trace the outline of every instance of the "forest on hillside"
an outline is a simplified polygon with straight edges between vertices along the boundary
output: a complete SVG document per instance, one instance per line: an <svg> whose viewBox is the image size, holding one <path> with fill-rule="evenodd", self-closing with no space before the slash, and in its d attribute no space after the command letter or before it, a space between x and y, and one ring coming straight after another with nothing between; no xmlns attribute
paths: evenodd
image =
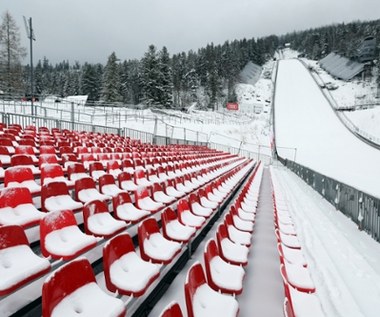
<svg viewBox="0 0 380 317"><path fill-rule="evenodd" d="M115 52L111 52L105 64L95 64L63 61L54 65L45 57L34 65L34 94L41 97L52 95L63 97L71 95L88 95L89 102L131 104L143 104L149 107L181 109L197 102L199 107L214 109L219 104L235 100L234 87L238 80L239 73L248 61L261 65L273 57L275 51L286 43L291 43L292 48L312 59L321 59L333 50L349 58L355 58L357 48L364 37L372 34L380 44L380 20L373 21L336 24L287 34L279 36L273 35L265 37L230 41L217 45L210 43L205 47L190 51L171 55L165 46L160 49L151 44L141 59L119 61ZM5 95L18 97L30 94L30 83L29 79L30 65L22 66L21 61L27 52L20 44L19 30L10 13L6 12L3 16L0 27L0 91ZM379 56L379 50L375 53Z"/></svg>

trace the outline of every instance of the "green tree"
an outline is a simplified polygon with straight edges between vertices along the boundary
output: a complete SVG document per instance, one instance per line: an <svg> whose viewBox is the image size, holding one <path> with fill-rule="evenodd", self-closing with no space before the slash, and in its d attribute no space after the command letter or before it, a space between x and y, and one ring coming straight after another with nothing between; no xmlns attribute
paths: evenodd
<svg viewBox="0 0 380 317"><path fill-rule="evenodd" d="M121 88L120 72L120 68L118 62L115 52L113 52L109 57L106 65L104 69L103 79L102 94L101 99L106 102L118 102L122 101L122 96L120 92Z"/></svg>

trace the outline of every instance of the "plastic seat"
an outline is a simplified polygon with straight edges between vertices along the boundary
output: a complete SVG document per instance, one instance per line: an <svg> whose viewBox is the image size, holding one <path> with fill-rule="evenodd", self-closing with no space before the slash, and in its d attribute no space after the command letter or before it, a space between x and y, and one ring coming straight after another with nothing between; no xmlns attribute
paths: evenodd
<svg viewBox="0 0 380 317"><path fill-rule="evenodd" d="M113 208L116 218L123 220L130 223L136 223L152 213L149 211L138 208L133 204L129 194L125 192L122 192L112 198L113 204Z"/></svg>
<svg viewBox="0 0 380 317"><path fill-rule="evenodd" d="M255 224L251 221L243 220L239 217L230 213L227 213L225 216L226 223L231 224L237 229L244 232L248 232L252 234L254 225Z"/></svg>
<svg viewBox="0 0 380 317"><path fill-rule="evenodd" d="M70 188L74 187L74 182L70 180L69 180L64 176L64 172L60 164L50 164L42 166L41 171L41 185L47 184L51 182L64 182Z"/></svg>
<svg viewBox="0 0 380 317"><path fill-rule="evenodd" d="M249 251L248 247L232 242L228 237L227 230L224 224L220 224L217 229L216 238L218 246L219 254L223 259L229 263L237 265L242 265L244 266L248 264L248 255Z"/></svg>
<svg viewBox="0 0 380 317"><path fill-rule="evenodd" d="M81 210L83 206L83 204L72 199L67 186L65 182L52 182L42 186L41 195L41 207L43 211L50 211L48 212L56 211L60 211L64 210L69 209L74 211Z"/></svg>
<svg viewBox="0 0 380 317"><path fill-rule="evenodd" d="M32 198L30 191L26 188L22 187L17 188L7 188L0 190L0 225L18 225L24 227L24 228L36 225L45 214L37 210L33 203Z"/></svg>
<svg viewBox="0 0 380 317"><path fill-rule="evenodd" d="M11 154L6 146L0 146L0 161L2 165L10 165L11 161Z"/></svg>
<svg viewBox="0 0 380 317"><path fill-rule="evenodd" d="M29 155L19 154L14 154L11 158L11 166L16 167L25 167L30 168L32 172L34 175L38 175L40 174L40 170L34 165L34 161L32 159Z"/></svg>
<svg viewBox="0 0 380 317"><path fill-rule="evenodd" d="M233 204L230 208L230 212L231 216L236 216L240 218L241 220L248 221L254 223L255 221L255 217L256 217L255 213L249 213L245 212L240 208L237 210L235 206Z"/></svg>
<svg viewBox="0 0 380 317"><path fill-rule="evenodd" d="M181 250L181 244L177 242L171 241L167 239L161 234L156 220L152 218L148 218L141 223L138 227L138 236L141 258L146 261L150 261L156 263L166 264L170 263Z"/></svg>
<svg viewBox="0 0 380 317"><path fill-rule="evenodd" d="M297 249L301 249L301 245L297 237L297 236L292 235L288 235L283 233L277 229L276 228L275 232L277 239L278 242L280 242L289 248Z"/></svg>
<svg viewBox="0 0 380 317"><path fill-rule="evenodd" d="M205 276L201 264L197 261L189 270L187 274L186 281L184 286L185 292L186 308L187 306L188 317L204 317L217 316L234 317L238 315L239 311L239 305L235 298L229 295L219 293L213 290L206 282Z"/></svg>
<svg viewBox="0 0 380 317"><path fill-rule="evenodd" d="M307 263L301 249L298 249L290 248L281 243L277 244L279 254L280 256L280 261L282 264L286 261L293 264L297 264L302 266L307 267Z"/></svg>
<svg viewBox="0 0 380 317"><path fill-rule="evenodd" d="M191 187L185 186L183 183L183 178L181 177L177 177L175 180L176 185L175 189L180 192L189 193L193 191L193 188Z"/></svg>
<svg viewBox="0 0 380 317"><path fill-rule="evenodd" d="M15 154L18 155L25 155L29 156L32 160L34 164L39 162L36 156L35 155L37 152L37 148L36 150L34 146L26 145L19 145L19 146L15 148ZM34 145L34 142L33 143Z"/></svg>
<svg viewBox="0 0 380 317"><path fill-rule="evenodd" d="M103 249L103 261L105 281L107 289L112 292L118 292L119 294L136 297L144 295L149 286L159 277L161 265L152 263L145 261L136 253L132 240L128 234L124 233L113 238L107 243Z"/></svg>
<svg viewBox="0 0 380 317"><path fill-rule="evenodd" d="M169 303L164 309L161 313L159 317L183 317L183 314L180 307L178 303L173 301L174 302Z"/></svg>
<svg viewBox="0 0 380 317"><path fill-rule="evenodd" d="M158 183L155 183L153 186L153 199L158 202L165 203L163 204L168 204L172 203L177 199L166 194L165 193L162 185Z"/></svg>
<svg viewBox="0 0 380 317"><path fill-rule="evenodd" d="M126 310L123 301L107 294L97 285L95 277L90 264L87 259L82 258L73 261L56 270L45 282L42 289L42 317L55 317L66 316L64 317L85 316L121 317L126 315Z"/></svg>
<svg viewBox="0 0 380 317"><path fill-rule="evenodd" d="M100 162L93 162L89 164L89 166L90 176L96 181L102 176L106 174L106 173L104 170L103 164Z"/></svg>
<svg viewBox="0 0 380 317"><path fill-rule="evenodd" d="M101 194L96 188L96 185L94 180L90 177L86 177L78 180L75 183L75 198L83 203L86 203L95 200L110 200L111 198L110 196Z"/></svg>
<svg viewBox="0 0 380 317"><path fill-rule="evenodd" d="M62 211L56 211L48 213L40 222L40 242L42 254L46 257L50 256L55 259L62 259L66 261L70 260L82 253L94 247L98 240L92 236L84 234L77 225L73 212L70 210L64 210Z"/></svg>
<svg viewBox="0 0 380 317"><path fill-rule="evenodd" d="M202 216L198 216L192 213L188 202L186 199L183 199L178 202L177 208L178 216L179 221L184 225L192 227L194 227L197 229L201 228L205 222L206 218Z"/></svg>
<svg viewBox="0 0 380 317"><path fill-rule="evenodd" d="M216 194L213 191L213 185L211 184L207 186L206 186L205 190L205 194L207 198L211 201L215 202L219 204L224 200L225 196L221 195L220 193Z"/></svg>
<svg viewBox="0 0 380 317"><path fill-rule="evenodd" d="M108 196L114 197L119 194L126 191L121 189L115 184L115 180L113 176L110 174L105 174L99 178L99 188L101 193Z"/></svg>
<svg viewBox="0 0 380 317"><path fill-rule="evenodd" d="M176 198L179 198L184 196L185 194L185 192L181 192L176 189L175 186L175 181L173 180L168 180L166 186L164 186L165 190L165 193L169 196Z"/></svg>
<svg viewBox="0 0 380 317"><path fill-rule="evenodd" d="M280 269L284 281L290 285L295 289L301 292L310 293L315 293L315 285L311 277L307 268L297 264L293 264L286 261L285 260Z"/></svg>
<svg viewBox="0 0 380 317"><path fill-rule="evenodd" d="M127 172L123 172L118 175L118 177L119 187L123 189L124 190L130 191L134 191L138 189L138 187L135 183L133 178L131 174Z"/></svg>
<svg viewBox="0 0 380 317"><path fill-rule="evenodd" d="M130 174L133 174L135 170L134 165L134 163L132 159L127 158L122 160L122 169L125 173L126 172Z"/></svg>
<svg viewBox="0 0 380 317"><path fill-rule="evenodd" d="M86 172L86 170L83 165L83 164L78 163L75 163L71 164L67 167L68 177L70 181L74 182L82 178L89 177L89 176Z"/></svg>
<svg viewBox="0 0 380 317"><path fill-rule="evenodd" d="M107 164L107 173L112 175L116 180L118 176L121 172L122 173L119 162L115 160L111 161L108 161Z"/></svg>
<svg viewBox="0 0 380 317"><path fill-rule="evenodd" d="M191 194L189 198L189 202L191 209L192 213L196 215L197 216L201 216L206 218L210 217L213 213L215 211L211 208L208 208L203 206L199 203L198 196L195 194Z"/></svg>
<svg viewBox="0 0 380 317"><path fill-rule="evenodd" d="M94 200L84 205L83 210L83 214L85 233L99 237L109 238L114 235L123 231L126 227L126 223L123 221L114 219L109 212L108 207L103 201L98 200Z"/></svg>
<svg viewBox="0 0 380 317"><path fill-rule="evenodd" d="M96 160L93 154L89 153L84 153L79 156L79 158L86 170L89 170L89 165L94 162L96 161Z"/></svg>
<svg viewBox="0 0 380 317"><path fill-rule="evenodd" d="M248 247L251 245L251 240L252 236L251 233L237 229L234 225L231 219L228 215L225 216L228 216L224 218L224 222L226 226L227 230L228 236L230 240L238 244L244 245Z"/></svg>
<svg viewBox="0 0 380 317"><path fill-rule="evenodd" d="M34 176L31 169L27 167L21 167L15 166L17 167L11 167L6 169L4 173L4 186L8 188L24 187L29 189L32 194L41 194L41 186L36 183Z"/></svg>
<svg viewBox="0 0 380 317"><path fill-rule="evenodd" d="M170 207L164 210L161 215L161 219L162 229L164 237L170 240L186 243L195 235L196 229L197 228L184 225L179 221L176 214Z"/></svg>
<svg viewBox="0 0 380 317"><path fill-rule="evenodd" d="M205 270L207 278L208 284L216 291L221 291L222 293L233 294L237 295L242 293L243 287L243 281L245 273L244 269L238 265L231 264L227 262L219 256L219 252L215 241L211 239L207 243L205 247L204 256Z"/></svg>
<svg viewBox="0 0 380 317"><path fill-rule="evenodd" d="M50 265L49 261L36 255L31 249L25 233L22 227L16 225L0 226L0 257L1 261L0 268L0 296L2 296L10 294L23 285L47 273L50 269Z"/></svg>
<svg viewBox="0 0 380 317"><path fill-rule="evenodd" d="M153 183L148 180L145 174L145 171L140 169L141 170L136 170L134 173L134 179L136 184L140 187L144 187L153 185Z"/></svg>
<svg viewBox="0 0 380 317"><path fill-rule="evenodd" d="M150 197L148 188L144 187L140 188L135 191L135 203L137 207L143 210L151 211L152 212L156 212L161 209L165 206L163 203L160 203L155 201Z"/></svg>
<svg viewBox="0 0 380 317"><path fill-rule="evenodd" d="M57 156L54 154L40 154L38 163L40 170L41 170L43 166L53 164L59 164L58 161Z"/></svg>
<svg viewBox="0 0 380 317"><path fill-rule="evenodd" d="M2 135L1 137L0 135L0 146L5 147L9 153L9 154L13 155L15 152L15 148L13 143L12 140Z"/></svg>

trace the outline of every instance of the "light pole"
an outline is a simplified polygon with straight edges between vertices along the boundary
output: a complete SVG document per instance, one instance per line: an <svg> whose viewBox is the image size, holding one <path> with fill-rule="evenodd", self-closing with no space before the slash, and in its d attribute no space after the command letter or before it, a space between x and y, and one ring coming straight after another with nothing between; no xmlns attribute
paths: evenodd
<svg viewBox="0 0 380 317"><path fill-rule="evenodd" d="M36 40L34 34L32 24L32 18L30 17L27 22L25 16L23 16L26 30L27 36L30 41L30 70L31 100L31 114L33 117L34 113L34 78L33 59L33 40L35 41Z"/></svg>

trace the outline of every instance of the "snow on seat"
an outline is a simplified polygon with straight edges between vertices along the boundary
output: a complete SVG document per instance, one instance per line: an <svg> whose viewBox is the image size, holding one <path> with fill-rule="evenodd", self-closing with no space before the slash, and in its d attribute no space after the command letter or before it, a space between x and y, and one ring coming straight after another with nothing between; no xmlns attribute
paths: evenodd
<svg viewBox="0 0 380 317"><path fill-rule="evenodd" d="M69 263L58 269L49 276L43 284L42 293L42 317L72 317L76 316L89 317L97 316L108 317L121 317L126 315L124 304L121 300L107 294L97 285L94 273L88 260L84 258L80 258Z"/></svg>
<svg viewBox="0 0 380 317"><path fill-rule="evenodd" d="M8 188L12 188L23 187L28 188L32 194L41 194L41 186L36 183L33 173L31 169L27 167L21 167L17 166L15 167L10 167L5 170L4 177L4 186Z"/></svg>
<svg viewBox="0 0 380 317"><path fill-rule="evenodd" d="M231 212L225 215L225 221L228 225L232 224L235 228L241 231L246 232L252 233L254 224L252 221L243 220L239 217L236 215L231 214Z"/></svg>
<svg viewBox="0 0 380 317"><path fill-rule="evenodd" d="M183 177L177 177L175 180L176 185L175 189L180 192L189 193L193 191L193 188L189 186L184 185L183 181Z"/></svg>
<svg viewBox="0 0 380 317"><path fill-rule="evenodd" d="M141 209L153 212L156 212L161 209L165 206L163 203L157 202L152 199L149 194L149 191L147 187L142 187L144 188L140 188L135 191L135 202L137 207Z"/></svg>
<svg viewBox="0 0 380 317"><path fill-rule="evenodd" d="M89 177L89 176L86 172L86 170L82 163L74 163L72 164L70 164L67 168L68 176L70 181L74 182L79 179L87 177Z"/></svg>
<svg viewBox="0 0 380 317"><path fill-rule="evenodd" d="M177 199L166 194L165 193L162 185L158 183L155 183L153 186L153 199L158 202L164 203L165 204L169 204L175 201Z"/></svg>
<svg viewBox="0 0 380 317"><path fill-rule="evenodd" d="M189 317L204 317L217 316L234 317L238 315L239 307L237 300L233 297L229 295L219 293L211 288L206 282L205 276L201 264L196 261L190 268L187 274L185 285L184 284L186 305Z"/></svg>
<svg viewBox="0 0 380 317"><path fill-rule="evenodd" d="M5 188L0 191L0 225L17 225L21 226L25 228L39 224L40 219L44 217L46 214L37 210L33 203L32 198L30 191L26 188L22 187L17 187L15 188Z"/></svg>
<svg viewBox="0 0 380 317"><path fill-rule="evenodd" d="M248 204L243 201L241 201L240 204L241 209L246 212L250 212L252 213L256 212L256 205L253 203Z"/></svg>
<svg viewBox="0 0 380 317"><path fill-rule="evenodd" d="M126 222L113 218L109 212L108 207L104 202L99 200L95 200L88 203L84 205L83 210L83 214L85 233L93 236L108 238L114 235L123 231L126 227Z"/></svg>
<svg viewBox="0 0 380 317"><path fill-rule="evenodd" d="M315 317L326 316L322 309L319 298L318 298L316 293L307 293L299 291L294 288L290 285L284 280L285 295L284 304L284 315L287 317Z"/></svg>
<svg viewBox="0 0 380 317"><path fill-rule="evenodd" d="M187 173L184 177L184 183L183 181L184 186L190 188L192 191L200 187L200 185L192 182L190 174L189 176Z"/></svg>
<svg viewBox="0 0 380 317"><path fill-rule="evenodd" d="M50 262L46 259L39 257L31 250L25 233L22 227L16 225L0 226L0 297L11 293L23 285L47 273L50 269Z"/></svg>
<svg viewBox="0 0 380 317"><path fill-rule="evenodd" d="M112 175L116 180L118 176L122 171L119 162L115 160L112 160L107 162L107 173Z"/></svg>
<svg viewBox="0 0 380 317"><path fill-rule="evenodd" d="M35 175L39 175L40 173L40 169L34 165L34 163L31 157L27 155L19 154L14 154L11 158L11 166L16 167L25 167L30 168L33 174Z"/></svg>
<svg viewBox="0 0 380 317"><path fill-rule="evenodd" d="M33 164L38 163L38 160L34 153L36 153L33 146L25 145L19 145L19 146L15 148L15 155L25 155L29 156L32 160Z"/></svg>
<svg viewBox="0 0 380 317"><path fill-rule="evenodd" d="M75 193L76 199L82 202L82 203L86 203L95 200L102 200L102 201L111 199L111 196L106 195L102 194L96 189L96 185L94 180L90 177L86 177L78 180L75 183Z"/></svg>
<svg viewBox="0 0 380 317"><path fill-rule="evenodd" d="M248 261L248 255L249 251L248 247L232 242L228 237L227 230L224 224L220 224L218 227L216 236L218 245L219 253L221 257L226 261L232 264L239 265L247 265Z"/></svg>
<svg viewBox="0 0 380 317"><path fill-rule="evenodd" d="M206 218L210 217L213 213L215 211L211 208L208 208L203 206L199 203L198 196L195 194L191 194L189 198L189 202L191 209L192 213L197 216L201 216Z"/></svg>
<svg viewBox="0 0 380 317"><path fill-rule="evenodd" d="M209 200L206 195L205 191L203 189L199 189L198 192L198 193L200 200L201 205L207 208L216 209L219 205L219 203L214 201Z"/></svg>
<svg viewBox="0 0 380 317"><path fill-rule="evenodd" d="M310 276L308 268L302 266L297 264L292 264L284 260L284 264L281 264L281 268L280 268L283 279L285 281L290 285L297 290L301 292L310 293L315 293L315 285L313 281Z"/></svg>
<svg viewBox="0 0 380 317"><path fill-rule="evenodd" d="M122 160L121 165L123 172L126 172L130 174L133 174L135 170L134 165L134 164L133 160L129 158L126 158Z"/></svg>
<svg viewBox="0 0 380 317"><path fill-rule="evenodd" d="M0 146L0 161L2 165L10 165L11 161L11 154L6 146Z"/></svg>
<svg viewBox="0 0 380 317"><path fill-rule="evenodd" d="M289 214L281 212L275 212L275 220L277 225L283 225L281 224L288 225L292 225L294 224L293 220Z"/></svg>
<svg viewBox="0 0 380 317"><path fill-rule="evenodd" d="M54 211L60 211L68 209L75 211L82 209L83 205L82 203L74 200L69 193L68 187L65 182L52 182L42 186L41 195L41 202L42 210L51 212Z"/></svg>
<svg viewBox="0 0 380 317"><path fill-rule="evenodd" d="M290 248L297 249L301 249L301 245L299 241L297 236L284 234L280 231L277 228L275 231L278 243L279 242L281 242L286 246Z"/></svg>
<svg viewBox="0 0 380 317"><path fill-rule="evenodd" d="M278 226L279 230L283 233L288 235L292 235L297 236L297 233L293 224L283 224L280 222L279 221Z"/></svg>
<svg viewBox="0 0 380 317"><path fill-rule="evenodd" d="M196 231L196 228L189 226L183 225L178 219L176 214L171 208L167 208L161 215L161 221L163 233L164 237L170 240L187 243L194 235Z"/></svg>
<svg viewBox="0 0 380 317"><path fill-rule="evenodd" d="M177 208L178 216L179 221L184 225L192 227L194 227L197 229L201 228L205 222L206 218L202 216L198 216L192 213L188 202L186 199L183 199L178 202Z"/></svg>
<svg viewBox="0 0 380 317"><path fill-rule="evenodd" d="M41 170L43 166L53 164L59 164L57 156L54 154L40 154L39 158L38 165L40 169Z"/></svg>
<svg viewBox="0 0 380 317"><path fill-rule="evenodd" d="M176 198L179 198L184 196L185 194L185 192L178 191L175 187L175 181L173 180L168 180L166 186L164 186L165 188L165 193L169 196Z"/></svg>
<svg viewBox="0 0 380 317"><path fill-rule="evenodd" d="M220 194L220 192L213 193L213 184L209 184L211 185L206 186L205 191L206 196L208 199L209 200L215 202L219 204L224 200L225 196Z"/></svg>
<svg viewBox="0 0 380 317"><path fill-rule="evenodd" d="M130 223L136 223L147 216L151 214L151 212L146 210L140 209L133 204L129 194L125 192L123 192L112 198L114 212L117 219L120 219Z"/></svg>
<svg viewBox="0 0 380 317"><path fill-rule="evenodd" d="M241 294L243 287L243 281L245 273L244 269L238 265L231 264L227 262L219 256L217 245L215 240L210 239L206 244L204 254L205 271L206 273L208 284L216 291L221 291L222 293L235 294Z"/></svg>
<svg viewBox="0 0 380 317"><path fill-rule="evenodd" d="M41 184L43 185L47 184L51 182L62 182L66 183L67 186L71 188L74 186L74 181L69 180L64 176L64 172L62 166L58 164L50 164L46 165L43 165L41 169Z"/></svg>
<svg viewBox="0 0 380 317"><path fill-rule="evenodd" d="M301 249L298 249L290 248L286 246L282 243L278 243L277 245L281 263L283 263L286 261L293 264L297 264L302 266L307 267L307 263Z"/></svg>
<svg viewBox="0 0 380 317"><path fill-rule="evenodd" d="M112 292L118 292L119 294L137 297L143 295L151 284L159 277L161 265L152 263L145 261L136 253L132 240L128 234L124 233L113 238L103 247L103 261L105 281L108 290Z"/></svg>
<svg viewBox="0 0 380 317"><path fill-rule="evenodd" d="M130 191L134 191L138 189L138 187L135 183L131 174L127 172L123 172L118 175L118 177L119 187L124 190Z"/></svg>
<svg viewBox="0 0 380 317"><path fill-rule="evenodd" d="M59 259L61 258L66 261L72 259L95 246L97 242L96 238L92 236L84 234L77 225L73 212L70 210L65 210L63 211L57 211L48 213L40 222L40 242L42 254L46 257L50 256L55 259Z"/></svg>
<svg viewBox="0 0 380 317"><path fill-rule="evenodd" d="M93 162L89 164L89 168L90 176L96 181L102 176L106 174L106 173L104 170L103 164L100 162Z"/></svg>
<svg viewBox="0 0 380 317"><path fill-rule="evenodd" d="M159 317L183 317L183 314L181 310L180 305L176 302L173 301L167 305L161 313Z"/></svg>
<svg viewBox="0 0 380 317"><path fill-rule="evenodd" d="M108 196L114 197L119 194L123 192L125 192L126 191L121 189L115 184L115 180L114 177L110 174L105 174L99 178L99 188L101 193Z"/></svg>
<svg viewBox="0 0 380 317"><path fill-rule="evenodd" d="M255 222L255 217L256 217L255 213L249 213L245 212L240 208L239 207L237 211L236 207L233 205L230 207L230 211L231 215L237 216L241 219L247 221L249 221L253 223Z"/></svg>
<svg viewBox="0 0 380 317"><path fill-rule="evenodd" d="M225 225L227 229L228 236L230 240L238 244L244 245L248 247L251 245L251 240L252 236L251 233L243 231L240 230L235 227L230 218L226 217L225 216L224 221Z"/></svg>
<svg viewBox="0 0 380 317"><path fill-rule="evenodd" d="M153 185L153 182L149 181L146 176L145 170L139 169L134 172L134 176L135 184L136 184L140 187L144 187Z"/></svg>
<svg viewBox="0 0 380 317"><path fill-rule="evenodd" d="M181 250L181 244L177 242L171 241L167 239L160 233L158 225L155 219L151 218L145 220L139 225L138 230L138 236L141 258L147 261L151 261L155 263L169 264L174 258Z"/></svg>

